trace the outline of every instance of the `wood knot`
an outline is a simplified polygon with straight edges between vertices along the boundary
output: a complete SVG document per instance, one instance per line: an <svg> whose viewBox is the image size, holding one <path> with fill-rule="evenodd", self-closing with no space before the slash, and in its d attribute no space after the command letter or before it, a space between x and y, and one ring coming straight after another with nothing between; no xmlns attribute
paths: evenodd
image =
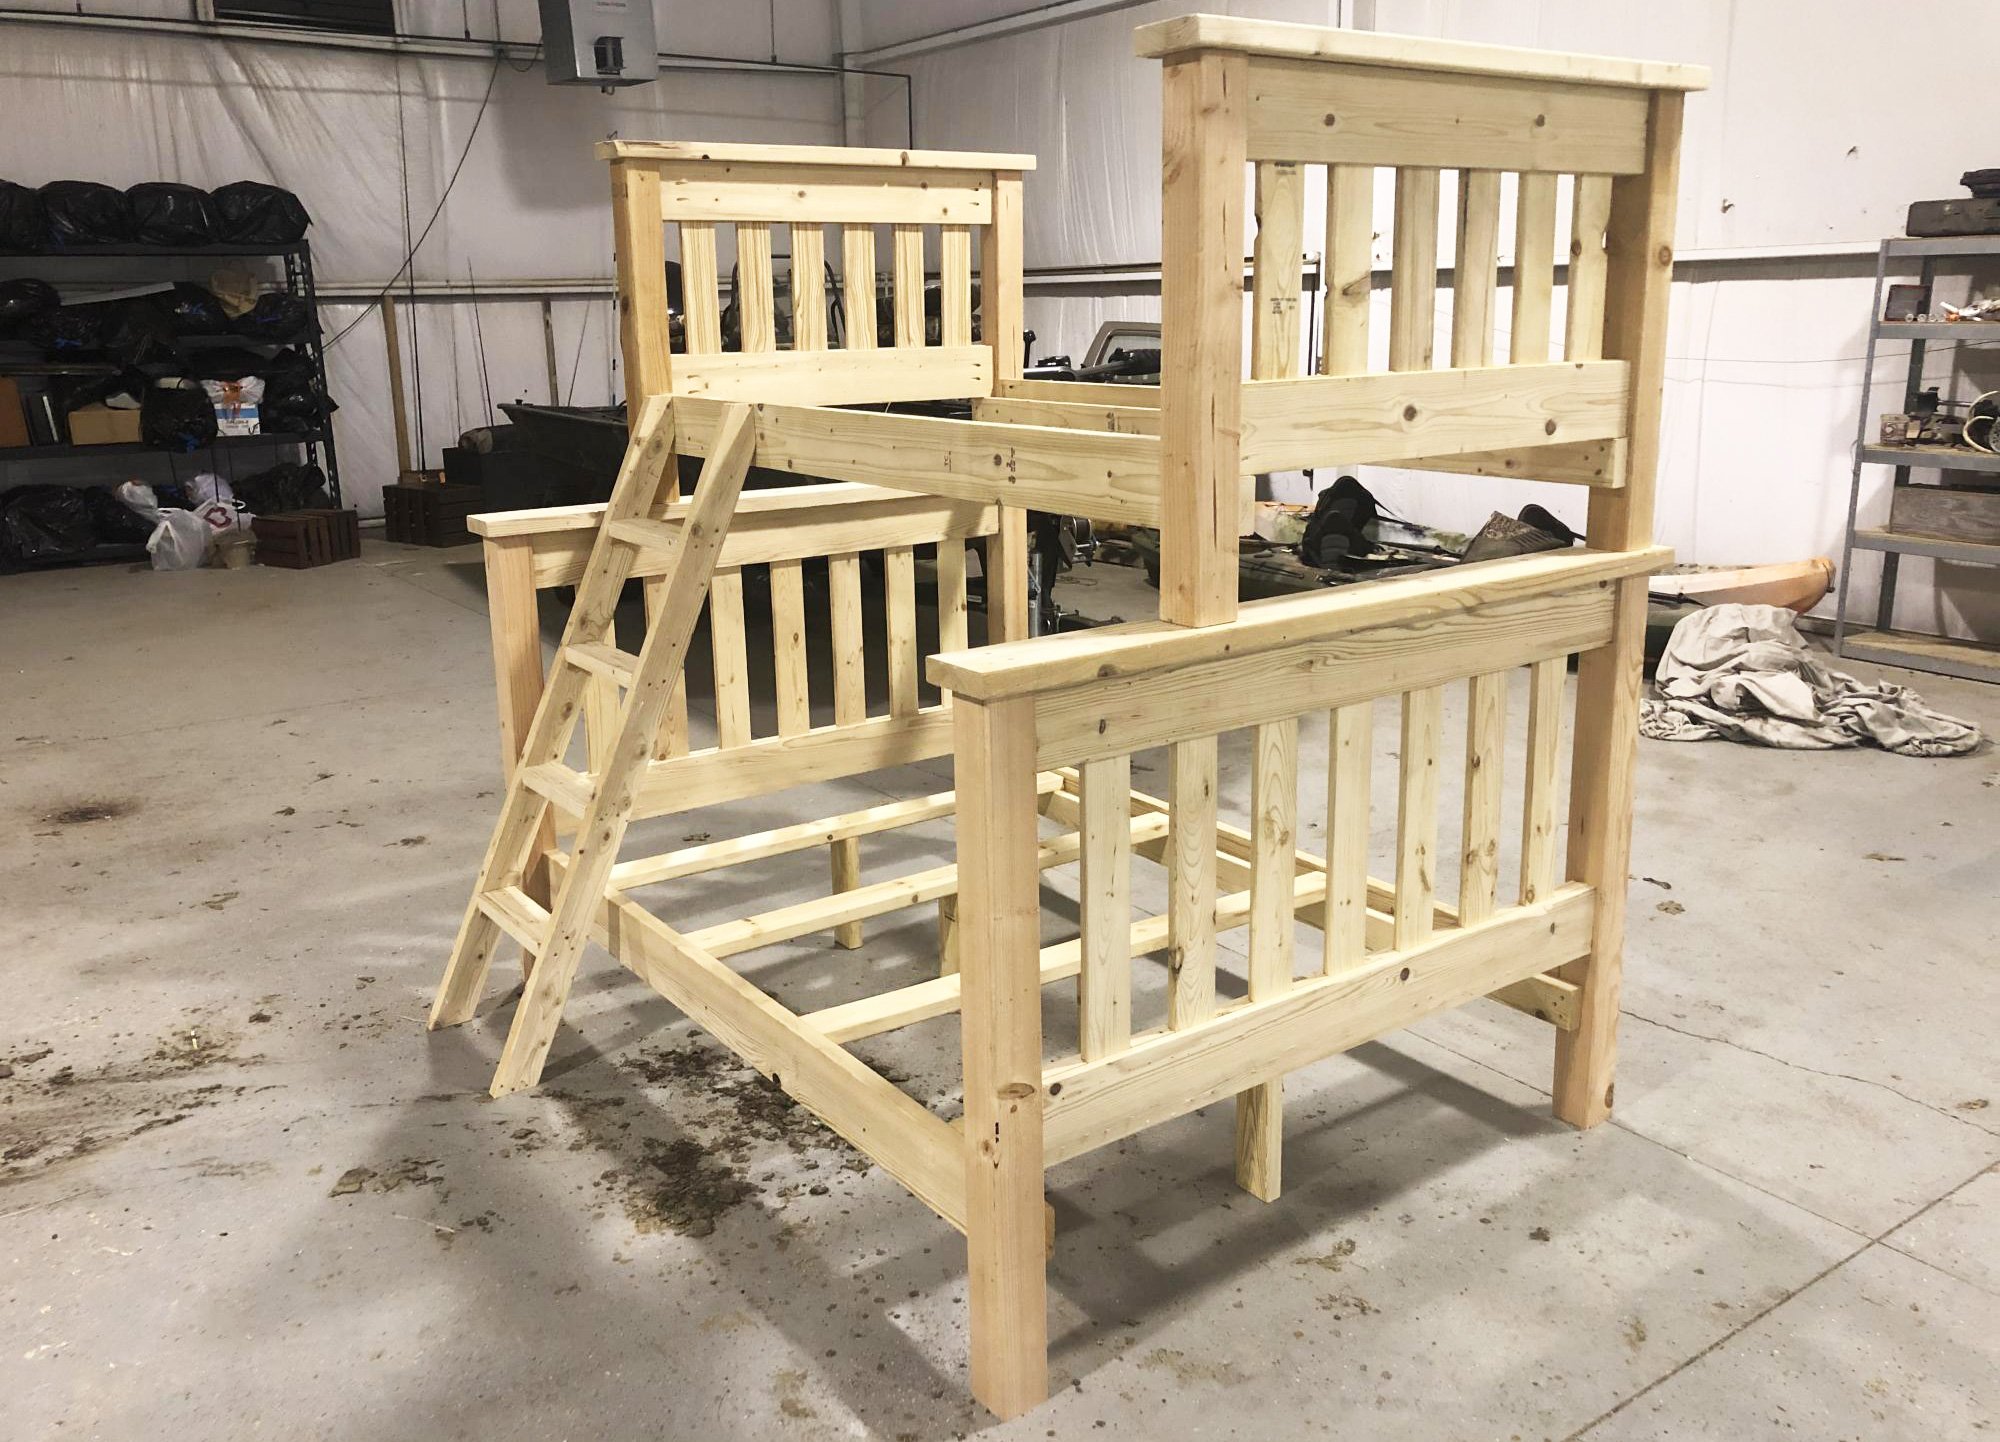
<svg viewBox="0 0 2000 1442"><path fill-rule="evenodd" d="M1002 1100L1019 1101L1035 1094L1036 1088L1030 1084L1019 1081L1007 1083L999 1088L998 1095Z"/></svg>
<svg viewBox="0 0 2000 1442"><path fill-rule="evenodd" d="M1323 126L1327 128L1334 128L1337 124L1337 116L1333 113L1328 113L1323 116Z"/></svg>
<svg viewBox="0 0 2000 1442"><path fill-rule="evenodd" d="M1414 421L1419 414L1418 409L1413 403L1405 406L1403 413L1403 417L1405 421Z"/></svg>
<svg viewBox="0 0 2000 1442"><path fill-rule="evenodd" d="M1408 981L1411 976L1411 968L1405 967L1399 971L1399 980L1404 981Z"/></svg>
<svg viewBox="0 0 2000 1442"><path fill-rule="evenodd" d="M1553 418L1545 422L1545 434L1553 436L1556 432L1558 427L1557 423Z"/></svg>
<svg viewBox="0 0 2000 1442"><path fill-rule="evenodd" d="M1533 124L1535 128L1542 128L1546 126L1547 122L1545 114L1539 114L1534 117Z"/></svg>
<svg viewBox="0 0 2000 1442"><path fill-rule="evenodd" d="M1663 267L1671 267L1674 257L1671 246L1662 244L1657 251L1657 263Z"/></svg>

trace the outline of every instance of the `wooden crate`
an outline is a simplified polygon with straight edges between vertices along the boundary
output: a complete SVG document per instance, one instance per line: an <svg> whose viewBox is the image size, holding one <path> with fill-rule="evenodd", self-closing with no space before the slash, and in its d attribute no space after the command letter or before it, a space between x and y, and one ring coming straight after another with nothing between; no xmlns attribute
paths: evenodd
<svg viewBox="0 0 2000 1442"><path fill-rule="evenodd" d="M318 509L254 517L252 529L258 541L257 558L261 564L290 569L305 569L359 557L359 516L355 510Z"/></svg>
<svg viewBox="0 0 2000 1442"><path fill-rule="evenodd" d="M383 495L387 540L409 544L443 546L467 544L476 539L466 527L467 517L483 509L483 492L480 487L448 484L399 484L384 487Z"/></svg>

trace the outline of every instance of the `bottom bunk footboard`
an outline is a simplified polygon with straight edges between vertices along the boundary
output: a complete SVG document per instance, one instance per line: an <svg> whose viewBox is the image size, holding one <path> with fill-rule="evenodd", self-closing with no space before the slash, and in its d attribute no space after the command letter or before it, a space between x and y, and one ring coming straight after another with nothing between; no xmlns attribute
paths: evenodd
<svg viewBox="0 0 2000 1442"><path fill-rule="evenodd" d="M1279 1195L1284 1075L1448 1008L1488 995L1555 1023L1560 1070L1594 1069L1571 1087L1608 1095L1633 730L1624 697L1636 702L1643 577L1664 553L1579 551L1246 606L1237 622L1201 630L1144 625L936 657L932 677L954 691L958 810L958 932L975 1394L1004 1416L1034 1404L1047 1388L1040 1203L1046 1167L1225 1098L1235 1097L1237 1180L1267 1201ZM1037 815L1044 810L1079 829L1078 935L1070 947L1041 947ZM1078 975L1076 1053L1045 1062L1040 987L1062 974ZM1301 847L1301 736L1324 750L1323 852ZM1222 742L1247 733L1251 794L1246 827L1220 816ZM1142 1029L1134 1020L1133 957L1157 953L1165 962L1163 1016ZM1372 737L1378 700L1398 706L1394 796L1376 794ZM1455 851L1441 848L1440 773L1461 755L1465 789ZM1165 910L1134 917L1133 853L1165 866ZM1562 784L1565 675L1571 657L1583 657L1567 807ZM1134 755L1161 750L1170 784L1164 802L1132 790ZM1507 715L1516 672L1525 672L1526 726L1521 751L1509 757ZM1370 836L1393 804L1389 880L1370 875ZM1466 699L1463 746L1445 735L1446 692L1460 686ZM1241 928L1241 974L1219 966L1218 934ZM1165 835L1136 841L1131 818L1155 810L1170 819ZM1602 1118L1597 1108L1567 1109L1558 1083L1558 1113L1582 1125ZM1044 802L1035 783L1054 768L1065 784ZM1518 778L1518 811L1507 814L1508 777ZM1503 885L1503 840L1519 861ZM1558 853L1565 810L1571 826L1567 858ZM1318 942L1301 964L1301 930Z"/></svg>

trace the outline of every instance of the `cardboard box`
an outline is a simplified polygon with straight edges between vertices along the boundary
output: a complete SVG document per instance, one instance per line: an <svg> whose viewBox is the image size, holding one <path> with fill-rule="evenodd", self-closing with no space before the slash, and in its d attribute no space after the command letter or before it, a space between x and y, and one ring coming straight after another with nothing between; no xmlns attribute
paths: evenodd
<svg viewBox="0 0 2000 1442"><path fill-rule="evenodd" d="M89 405L71 411L67 417L71 443L78 446L133 443L141 440L140 412L135 409L116 409L101 405Z"/></svg>
<svg viewBox="0 0 2000 1442"><path fill-rule="evenodd" d="M26 447L31 444L26 413L18 383L10 377L0 377L0 448Z"/></svg>
<svg viewBox="0 0 2000 1442"><path fill-rule="evenodd" d="M219 436L253 436L260 433L260 408L257 404L223 403L214 405Z"/></svg>

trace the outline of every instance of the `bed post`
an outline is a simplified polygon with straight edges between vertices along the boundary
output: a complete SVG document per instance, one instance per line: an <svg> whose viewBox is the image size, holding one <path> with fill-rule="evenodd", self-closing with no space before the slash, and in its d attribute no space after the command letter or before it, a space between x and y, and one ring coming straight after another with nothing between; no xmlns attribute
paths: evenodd
<svg viewBox="0 0 2000 1442"><path fill-rule="evenodd" d="M1163 76L1162 425L1161 620L1188 626L1218 625L1236 617L1239 519L1244 237L1243 200L1247 145L1247 59L1240 53L1197 51L1166 57Z"/></svg>
<svg viewBox="0 0 2000 1442"><path fill-rule="evenodd" d="M672 391L669 303L666 288L664 233L659 163L622 158L611 163L615 265L622 363L625 368L628 424L634 427L644 398ZM592 738L609 734L616 713L617 691L605 678L593 678L586 695L586 734ZM668 707L668 718L656 754L662 758L685 750L687 730L686 683L678 682ZM649 626L658 618L666 577L647 577L642 586ZM662 489L663 500L679 497L678 476L669 475ZM615 644L615 633L603 638Z"/></svg>
<svg viewBox="0 0 2000 1442"><path fill-rule="evenodd" d="M1590 956L1561 969L1562 979L1581 985L1577 1027L1557 1033L1553 1091L1555 1115L1583 1129L1607 1119L1612 1106L1646 608L1646 576L1617 580L1613 637L1610 644L1579 656L1573 749L1567 875L1597 889ZM1614 180L1606 241L1605 357L1630 362L1627 471L1624 488L1592 491L1588 510L1587 543L1604 550L1635 550L1651 544L1674 233L1683 94L1661 89L1651 94L1644 170Z"/></svg>
<svg viewBox="0 0 2000 1442"><path fill-rule="evenodd" d="M1003 1420L1018 1415L1047 1398L1046 1243L1043 1185L1042 1055L1034 705L1031 697L986 704L955 697L953 706L957 800L958 911L972 1393Z"/></svg>
<svg viewBox="0 0 2000 1442"><path fill-rule="evenodd" d="M1024 298L1023 173L1002 171L994 174L992 219L981 234L981 286L982 334L992 353L992 371L996 392L999 380L1020 378L1024 359ZM988 643L1024 639L1030 634L1026 511L1018 507L1002 507L999 530L988 540L985 552Z"/></svg>

